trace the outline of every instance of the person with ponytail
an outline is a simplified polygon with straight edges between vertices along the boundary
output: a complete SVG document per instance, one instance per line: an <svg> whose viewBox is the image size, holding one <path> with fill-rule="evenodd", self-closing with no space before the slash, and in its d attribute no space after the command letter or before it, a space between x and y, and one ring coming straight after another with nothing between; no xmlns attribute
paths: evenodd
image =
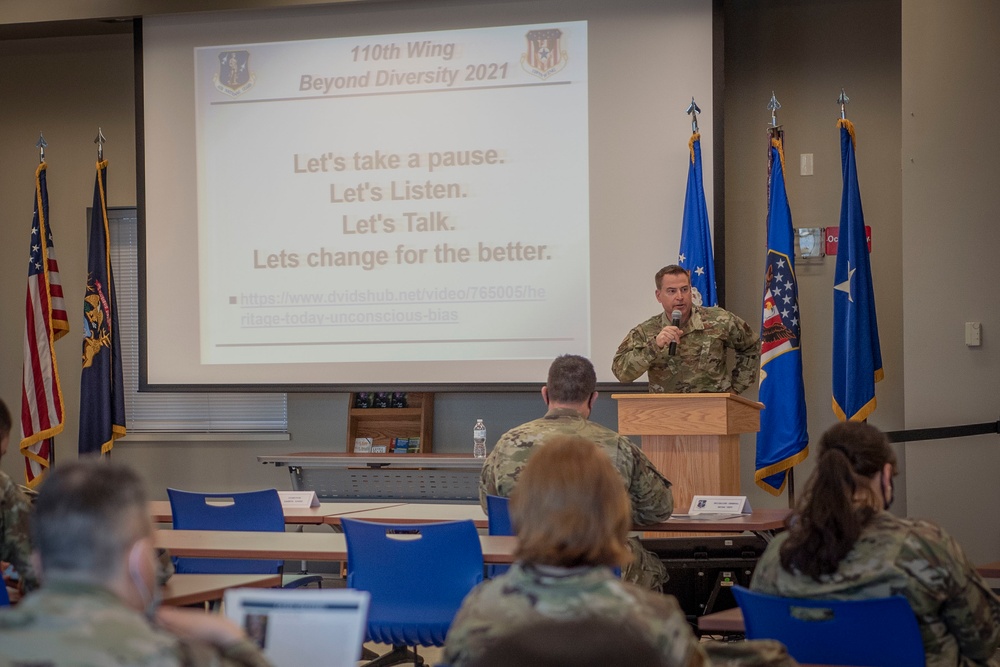
<svg viewBox="0 0 1000 667"><path fill-rule="evenodd" d="M876 428L861 422L843 422L831 427L819 441L816 467L795 512L789 518L787 531L775 538L758 562L751 585L751 589L785 597L823 599L864 599L900 595L908 599L920 626L928 666L1000 665L1000 602L968 561L958 544L943 529L928 521L899 518L887 511L892 502L896 457L885 435Z"/></svg>

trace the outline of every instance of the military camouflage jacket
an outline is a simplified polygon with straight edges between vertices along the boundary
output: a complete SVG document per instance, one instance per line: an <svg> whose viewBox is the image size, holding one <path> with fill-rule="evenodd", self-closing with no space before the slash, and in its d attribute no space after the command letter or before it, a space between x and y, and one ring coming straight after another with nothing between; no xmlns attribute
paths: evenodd
<svg viewBox="0 0 1000 667"><path fill-rule="evenodd" d="M864 530L856 545L841 562L837 572L815 581L810 576L786 572L780 564L779 550L789 534L779 535L768 547L758 563L751 585L752 589L782 596L827 599L865 599L899 594L908 599L918 619L923 639L928 667L991 665L1000 664L993 655L1000 645L1000 602L977 573L955 541L939 527L925 521L902 519L881 511Z"/></svg>
<svg viewBox="0 0 1000 667"><path fill-rule="evenodd" d="M582 437L596 443L610 458L623 479L632 502L633 522L637 525L647 525L667 520L673 511L673 499L670 482L661 475L641 450L627 438L599 424L588 420L575 410L568 408L553 408L543 417L511 429L501 437L484 463L479 487L481 503L485 510L486 495L509 496L533 450L553 435L570 435Z"/></svg>
<svg viewBox="0 0 1000 667"><path fill-rule="evenodd" d="M596 617L633 625L662 651L665 667L700 666L710 664L674 597L651 592L621 581L607 567L559 568L543 568L515 563L507 573L479 585L467 596L448 633L443 658L451 667L461 667L489 647L491 642L508 633L544 620L571 620Z"/></svg>
<svg viewBox="0 0 1000 667"><path fill-rule="evenodd" d="M111 592L99 586L48 578L43 588L27 596L17 606L0 614L0 667L45 667L49 666L114 667L265 667L271 665L248 639L222 649L205 644L185 641L151 625L144 616L127 607Z"/></svg>
<svg viewBox="0 0 1000 667"><path fill-rule="evenodd" d="M675 356L669 356L668 347L658 348L655 342L656 335L671 322L669 316L661 312L632 329L619 346L612 364L613 373L622 382L632 382L647 372L650 393L720 393L727 392L742 393L757 380L760 357L760 338L744 320L721 308L693 306L691 316L682 328L684 333L678 344ZM731 373L727 368L727 350L731 347L735 352L735 363Z"/></svg>
<svg viewBox="0 0 1000 667"><path fill-rule="evenodd" d="M553 408L543 417L514 428L502 436L484 463L479 487L481 504L486 509L486 495L509 496L516 484L521 472L534 449L542 445L545 439L554 435L568 435L579 436L595 443L609 456L627 488L632 505L632 518L635 525L647 525L664 521L672 514L673 500L670 482L665 479L638 447L627 438L584 417L572 408ZM637 538L630 536L628 546L632 559L623 569L623 579L652 590L659 590L667 579L666 569L658 558L642 546Z"/></svg>
<svg viewBox="0 0 1000 667"><path fill-rule="evenodd" d="M38 587L38 580L30 559L31 547L29 532L29 516L31 507L28 500L6 473L0 470L0 560L11 562L20 577L24 591L31 591Z"/></svg>

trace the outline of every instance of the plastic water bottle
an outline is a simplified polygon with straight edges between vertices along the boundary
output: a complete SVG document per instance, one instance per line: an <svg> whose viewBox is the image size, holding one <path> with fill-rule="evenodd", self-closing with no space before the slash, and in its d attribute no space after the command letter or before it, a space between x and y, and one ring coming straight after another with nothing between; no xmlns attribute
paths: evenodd
<svg viewBox="0 0 1000 667"><path fill-rule="evenodd" d="M476 458L485 458L487 454L486 439L486 426L481 418L476 421L473 434L474 443L473 448L473 456Z"/></svg>

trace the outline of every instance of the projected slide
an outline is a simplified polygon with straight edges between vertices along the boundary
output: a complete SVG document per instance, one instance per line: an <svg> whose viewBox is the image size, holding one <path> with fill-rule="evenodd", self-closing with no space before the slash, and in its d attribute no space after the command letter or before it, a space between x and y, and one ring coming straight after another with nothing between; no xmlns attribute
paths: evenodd
<svg viewBox="0 0 1000 667"><path fill-rule="evenodd" d="M212 46L195 48L200 352L203 364L549 359L562 353L590 354L590 253L588 131L587 24L583 21L287 42Z"/></svg>

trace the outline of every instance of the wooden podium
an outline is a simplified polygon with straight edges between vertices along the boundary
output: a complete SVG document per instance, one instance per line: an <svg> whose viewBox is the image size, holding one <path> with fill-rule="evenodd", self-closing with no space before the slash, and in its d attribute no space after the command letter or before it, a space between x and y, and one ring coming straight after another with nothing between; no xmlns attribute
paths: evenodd
<svg viewBox="0 0 1000 667"><path fill-rule="evenodd" d="M612 398L618 401L618 433L625 435L640 435L644 453L673 485L674 506L681 512L686 512L694 495L740 495L740 460L739 443L740 433L759 432L759 413L764 405L730 393L687 394L613 394Z"/></svg>

